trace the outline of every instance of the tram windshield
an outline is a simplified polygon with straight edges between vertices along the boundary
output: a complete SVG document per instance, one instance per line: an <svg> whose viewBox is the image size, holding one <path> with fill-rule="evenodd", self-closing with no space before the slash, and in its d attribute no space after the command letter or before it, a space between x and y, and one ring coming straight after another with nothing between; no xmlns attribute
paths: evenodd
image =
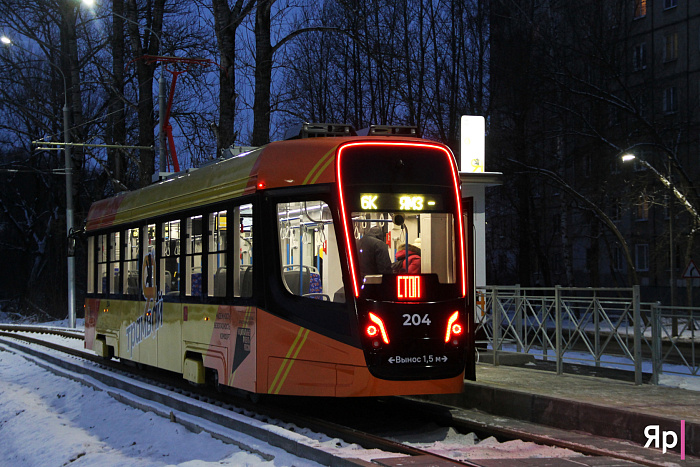
<svg viewBox="0 0 700 467"><path fill-rule="evenodd" d="M360 277L363 283L380 283L382 274L436 274L440 283L454 284L457 280L456 267L454 215L450 213L440 212L352 212L353 229L357 247Z"/></svg>
<svg viewBox="0 0 700 467"><path fill-rule="evenodd" d="M466 293L465 274L459 271L465 263L459 189L456 168L452 154L443 147L424 143L382 141L349 144L339 149L337 159L338 186L348 250L356 250L350 255L354 294L359 297L361 288L365 297L388 299L392 297L391 289L406 280L426 284L426 293L421 299L435 298L445 294ZM410 275L428 277L408 279ZM395 280L385 280L390 276L397 276Z"/></svg>

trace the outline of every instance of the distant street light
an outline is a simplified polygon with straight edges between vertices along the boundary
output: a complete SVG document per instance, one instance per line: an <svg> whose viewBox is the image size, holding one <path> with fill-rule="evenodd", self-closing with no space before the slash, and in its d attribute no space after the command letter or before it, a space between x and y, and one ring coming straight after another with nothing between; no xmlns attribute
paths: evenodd
<svg viewBox="0 0 700 467"><path fill-rule="evenodd" d="M72 187L72 165L70 139L70 110L68 104L68 90L66 77L62 69L47 59L48 64L58 70L63 78L64 90L63 122L64 142L65 173L66 177L66 222L67 246L68 304L69 328L76 328L76 303L75 280L75 262L73 238L74 230L73 200ZM0 41L7 46L15 46L23 50L28 53L37 56L34 53L12 42L10 38L6 36L1 36Z"/></svg>

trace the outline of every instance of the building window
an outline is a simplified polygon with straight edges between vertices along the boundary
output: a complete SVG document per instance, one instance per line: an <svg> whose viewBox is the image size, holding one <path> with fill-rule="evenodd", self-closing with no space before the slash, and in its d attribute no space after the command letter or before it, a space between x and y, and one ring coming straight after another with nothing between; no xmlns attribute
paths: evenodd
<svg viewBox="0 0 700 467"><path fill-rule="evenodd" d="M664 8L667 9L673 8L677 6L677 0L664 0Z"/></svg>
<svg viewBox="0 0 700 467"><path fill-rule="evenodd" d="M677 87L669 87L664 90L663 99L663 111L666 113L673 113L678 111L678 104Z"/></svg>
<svg viewBox="0 0 700 467"><path fill-rule="evenodd" d="M612 220L617 221L621 220L622 218L622 210L623 212L622 204L620 200L616 198L613 198L611 204L611 216Z"/></svg>
<svg viewBox="0 0 700 467"><path fill-rule="evenodd" d="M614 246L612 253L612 267L613 271L618 272L623 272L624 266L624 256L622 250L619 246Z"/></svg>
<svg viewBox="0 0 700 467"><path fill-rule="evenodd" d="M649 200L645 195L640 196L639 201L636 207L636 221L647 221L649 217Z"/></svg>
<svg viewBox="0 0 700 467"><path fill-rule="evenodd" d="M645 0L635 0L635 6L634 17L637 18L645 17L646 16L647 8L647 1Z"/></svg>
<svg viewBox="0 0 700 467"><path fill-rule="evenodd" d="M642 43L634 46L633 57L633 71L639 71L646 69L646 43Z"/></svg>
<svg viewBox="0 0 700 467"><path fill-rule="evenodd" d="M638 271L649 271L648 254L648 244L636 244L635 247L635 266Z"/></svg>
<svg viewBox="0 0 700 467"><path fill-rule="evenodd" d="M665 62L676 60L678 59L678 33L671 33L673 34L666 35L664 39L665 40L664 59Z"/></svg>

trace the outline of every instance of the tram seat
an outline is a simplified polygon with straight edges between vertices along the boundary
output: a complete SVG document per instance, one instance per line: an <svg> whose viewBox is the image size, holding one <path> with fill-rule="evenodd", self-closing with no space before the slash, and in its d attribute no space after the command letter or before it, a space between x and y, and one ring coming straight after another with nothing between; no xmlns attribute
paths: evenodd
<svg viewBox="0 0 700 467"><path fill-rule="evenodd" d="M227 272L226 267L219 267L217 271L214 276L214 296L218 297L222 297L226 296L226 286Z"/></svg>
<svg viewBox="0 0 700 467"><path fill-rule="evenodd" d="M308 268L303 268L301 272L298 269L294 270L284 271L283 274L284 281L291 293L298 295L308 294L310 292L311 278L311 274ZM300 291L300 279L302 282L301 294Z"/></svg>
<svg viewBox="0 0 700 467"><path fill-rule="evenodd" d="M164 286L165 290L165 294L167 294L171 292L172 286L172 279L171 274L168 270L164 272L165 277L164 282L165 282Z"/></svg>
<svg viewBox="0 0 700 467"><path fill-rule="evenodd" d="M240 273L240 285L241 283L240 292L240 297L252 297L252 292L253 266L248 266L246 267L242 266Z"/></svg>
<svg viewBox="0 0 700 467"><path fill-rule="evenodd" d="M102 286L101 293L107 293L107 273L103 273L101 283Z"/></svg>
<svg viewBox="0 0 700 467"><path fill-rule="evenodd" d="M201 268L194 268L193 271L200 271L191 273L191 296L202 296L202 277Z"/></svg>

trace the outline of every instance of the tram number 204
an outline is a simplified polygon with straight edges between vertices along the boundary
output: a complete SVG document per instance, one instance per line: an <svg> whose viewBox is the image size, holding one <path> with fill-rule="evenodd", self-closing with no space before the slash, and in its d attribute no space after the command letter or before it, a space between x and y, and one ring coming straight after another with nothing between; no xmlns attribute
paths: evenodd
<svg viewBox="0 0 700 467"><path fill-rule="evenodd" d="M432 324L428 314L421 315L419 314L403 314L402 316L404 319L403 326L411 326L428 325Z"/></svg>

